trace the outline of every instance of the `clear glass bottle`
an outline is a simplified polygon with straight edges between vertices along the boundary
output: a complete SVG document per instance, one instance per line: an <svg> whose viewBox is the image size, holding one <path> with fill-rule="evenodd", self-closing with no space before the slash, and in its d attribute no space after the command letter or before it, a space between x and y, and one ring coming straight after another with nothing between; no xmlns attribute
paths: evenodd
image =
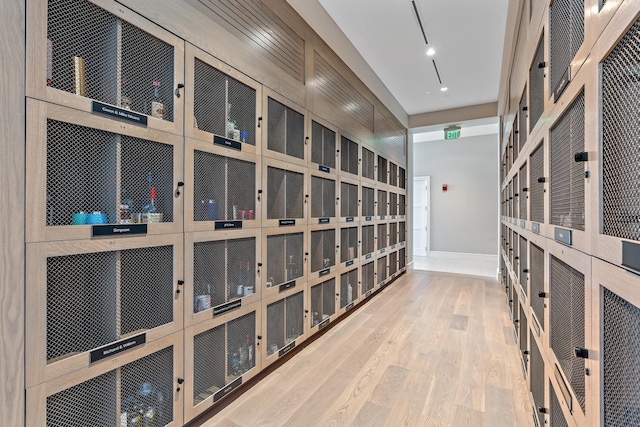
<svg viewBox="0 0 640 427"><path fill-rule="evenodd" d="M127 82L126 81L122 81L121 86L121 107L122 109L131 110L131 100L127 94L126 89Z"/></svg>
<svg viewBox="0 0 640 427"><path fill-rule="evenodd" d="M158 81L153 81L154 91L154 96L151 102L151 116L160 119L164 119L164 104L160 96L159 90L160 82Z"/></svg>

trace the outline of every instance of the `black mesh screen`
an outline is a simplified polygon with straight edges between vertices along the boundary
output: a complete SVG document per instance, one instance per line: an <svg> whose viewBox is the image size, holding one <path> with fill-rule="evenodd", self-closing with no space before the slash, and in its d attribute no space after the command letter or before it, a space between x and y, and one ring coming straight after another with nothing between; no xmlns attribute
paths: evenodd
<svg viewBox="0 0 640 427"><path fill-rule="evenodd" d="M529 124L530 130L534 128L542 114L544 110L544 78L545 68L540 68L539 65L544 62L544 33L540 39L533 62L529 71Z"/></svg>
<svg viewBox="0 0 640 427"><path fill-rule="evenodd" d="M519 175L519 199L520 207L519 218L526 220L528 219L528 211L527 206L529 195L529 186L527 170L527 165L526 163L520 168Z"/></svg>
<svg viewBox="0 0 640 427"><path fill-rule="evenodd" d="M583 411L585 410L585 359L577 358L574 351L575 347L584 348L585 344L585 280L584 275L552 255L550 267L550 347L556 356L561 367L570 384Z"/></svg>
<svg viewBox="0 0 640 427"><path fill-rule="evenodd" d="M519 281L525 295L527 295L528 291L528 285L527 281L528 275L525 271L529 268L528 265L528 246L527 241L524 237L520 236L519 245Z"/></svg>
<svg viewBox="0 0 640 427"><path fill-rule="evenodd" d="M544 292L544 275L545 255L543 249L532 243L530 248L531 252L530 261L530 270L531 300L531 306L539 322L541 329L544 329L544 324L545 318L544 311L545 299L539 296L539 292Z"/></svg>
<svg viewBox="0 0 640 427"><path fill-rule="evenodd" d="M602 288L604 300L603 309L603 344L604 422L605 426L635 426L640 425L640 392L638 388L640 381L640 357L637 351L640 346L640 309L606 288Z"/></svg>
<svg viewBox="0 0 640 427"><path fill-rule="evenodd" d="M359 156L358 152L359 148L357 143L343 136L341 138L341 147L340 151L341 157L341 171L346 172L357 175L358 174Z"/></svg>
<svg viewBox="0 0 640 427"><path fill-rule="evenodd" d="M602 111L603 133L602 137L603 163L602 177L603 211L603 234L640 241L640 182L638 178L640 174L640 112L637 107L640 94L640 81L638 69L640 68L640 21L636 21L619 43L602 64Z"/></svg>
<svg viewBox="0 0 640 427"><path fill-rule="evenodd" d="M584 0L555 0L551 3L550 12L550 87L552 93L560 83L572 60L582 44L584 37Z"/></svg>
<svg viewBox="0 0 640 427"><path fill-rule="evenodd" d="M564 416L561 405L558 399L552 384L553 383L549 382L550 398L550 427L568 427L568 424Z"/></svg>
<svg viewBox="0 0 640 427"><path fill-rule="evenodd" d="M301 159L304 159L304 147L305 143L304 126L304 115L286 106L271 98L268 98L268 135L267 148L271 150Z"/></svg>
<svg viewBox="0 0 640 427"><path fill-rule="evenodd" d="M518 128L519 132L519 149L521 152L527 140L527 137L529 133L528 119L529 115L528 113L527 96L527 88L526 85L520 101L519 108L519 124Z"/></svg>
<svg viewBox="0 0 640 427"><path fill-rule="evenodd" d="M326 166L334 169L336 165L336 133L329 129L314 121L312 121L311 156L311 161L318 164Z"/></svg>
<svg viewBox="0 0 640 427"><path fill-rule="evenodd" d="M584 151L585 123L584 91L574 101L550 131L551 169L551 224L584 231L585 223L585 167L583 162L576 162L573 156Z"/></svg>
<svg viewBox="0 0 640 427"><path fill-rule="evenodd" d="M530 198L531 220L540 223L544 223L544 183L537 182L539 178L544 178L544 142L530 155L530 183Z"/></svg>
<svg viewBox="0 0 640 427"><path fill-rule="evenodd" d="M533 396L536 408L541 407L545 407L544 400L544 374L545 370L544 361L537 344L532 333L530 335L530 346L531 350L530 355L530 390Z"/></svg>

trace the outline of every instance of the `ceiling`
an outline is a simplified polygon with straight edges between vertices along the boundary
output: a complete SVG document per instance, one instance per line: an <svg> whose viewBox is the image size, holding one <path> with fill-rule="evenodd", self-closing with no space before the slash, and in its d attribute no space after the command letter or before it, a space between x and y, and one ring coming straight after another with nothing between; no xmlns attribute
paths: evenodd
<svg viewBox="0 0 640 427"><path fill-rule="evenodd" d="M414 0L429 44L425 43L411 0L287 0L329 45L361 78L383 102L393 101L407 115L411 115L493 102L497 101L508 5L508 0ZM431 60L436 62L442 83L441 85ZM428 46L436 50L433 56L426 56Z"/></svg>

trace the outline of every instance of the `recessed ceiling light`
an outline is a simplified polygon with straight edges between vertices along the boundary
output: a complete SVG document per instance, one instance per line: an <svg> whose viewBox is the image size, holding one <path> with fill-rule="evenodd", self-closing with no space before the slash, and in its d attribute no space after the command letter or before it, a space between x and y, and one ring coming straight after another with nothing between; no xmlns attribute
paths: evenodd
<svg viewBox="0 0 640 427"><path fill-rule="evenodd" d="M433 48L429 48L426 53L429 56L433 56L435 54L435 50Z"/></svg>
<svg viewBox="0 0 640 427"><path fill-rule="evenodd" d="M449 89L446 87L442 87L439 89L443 92L447 91Z"/></svg>

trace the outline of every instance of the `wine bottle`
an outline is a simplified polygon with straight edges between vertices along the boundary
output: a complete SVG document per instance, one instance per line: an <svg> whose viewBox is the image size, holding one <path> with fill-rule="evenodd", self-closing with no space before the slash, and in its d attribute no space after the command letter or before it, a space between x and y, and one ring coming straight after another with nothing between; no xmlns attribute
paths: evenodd
<svg viewBox="0 0 640 427"><path fill-rule="evenodd" d="M160 81L153 81L154 91L154 96L151 102L151 113L152 117L158 118L160 119L164 119L164 104L161 99L159 91Z"/></svg>

